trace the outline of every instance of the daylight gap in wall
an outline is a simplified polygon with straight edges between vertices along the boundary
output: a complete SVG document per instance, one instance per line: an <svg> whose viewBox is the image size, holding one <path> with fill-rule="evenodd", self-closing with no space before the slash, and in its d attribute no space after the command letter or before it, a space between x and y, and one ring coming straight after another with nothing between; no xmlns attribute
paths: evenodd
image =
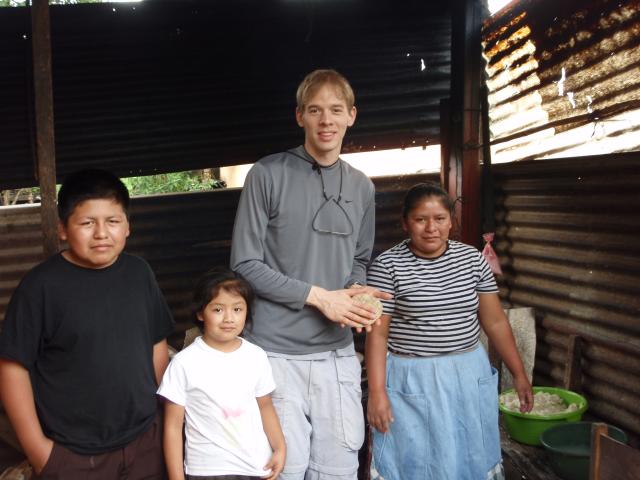
<svg viewBox="0 0 640 480"><path fill-rule="evenodd" d="M356 153L342 154L341 158L370 177L439 172L441 162L440 145L431 145L426 147L417 147L401 149L395 149ZM229 187L242 187L247 173L252 164L247 164L228 167L221 167L220 172L220 178Z"/></svg>

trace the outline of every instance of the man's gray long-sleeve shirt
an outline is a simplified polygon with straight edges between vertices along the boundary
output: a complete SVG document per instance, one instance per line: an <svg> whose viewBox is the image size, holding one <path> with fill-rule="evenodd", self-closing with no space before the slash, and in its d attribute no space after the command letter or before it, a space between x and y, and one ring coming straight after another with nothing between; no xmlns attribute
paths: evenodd
<svg viewBox="0 0 640 480"><path fill-rule="evenodd" d="M296 355L328 351L344 347L352 341L352 331L326 319L317 309L304 305L312 284L330 290L340 289L354 282L365 283L366 269L373 249L375 220L374 185L364 174L340 159L330 167L313 168L314 161L301 146L293 150L265 157L255 164L246 178L234 225L231 256L231 268L245 277L258 293L253 312L253 324L246 333L246 338L268 351ZM341 200L337 202L342 181ZM323 181L325 192L330 201L323 196ZM344 235L327 232L349 233Z"/></svg>

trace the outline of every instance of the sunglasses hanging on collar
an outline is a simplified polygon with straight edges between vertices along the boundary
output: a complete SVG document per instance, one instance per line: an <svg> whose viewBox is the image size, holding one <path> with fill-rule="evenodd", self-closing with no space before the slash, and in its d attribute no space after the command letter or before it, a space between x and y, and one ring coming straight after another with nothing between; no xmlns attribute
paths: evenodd
<svg viewBox="0 0 640 480"><path fill-rule="evenodd" d="M314 159L306 158L291 150L287 152L298 157L311 164L312 169L317 172L320 178L324 201L315 213L312 220L312 227L314 231L324 234L330 234L340 236L349 236L353 234L354 230L353 224L348 214L341 203L342 199L344 168L342 160L338 159L340 171L340 177L339 190L337 199L333 196L329 196L326 191L323 173L323 167ZM334 212L338 213L339 218L346 219L346 222L340 222L343 224L338 226ZM334 206L337 206L337 210Z"/></svg>

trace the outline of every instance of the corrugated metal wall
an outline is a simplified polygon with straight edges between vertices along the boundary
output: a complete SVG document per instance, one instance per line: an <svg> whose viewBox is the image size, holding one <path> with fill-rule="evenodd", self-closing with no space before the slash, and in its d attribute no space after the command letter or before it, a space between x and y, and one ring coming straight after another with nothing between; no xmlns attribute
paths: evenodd
<svg viewBox="0 0 640 480"><path fill-rule="evenodd" d="M132 199L131 214L131 232L126 251L137 254L147 259L157 275L158 281L174 313L179 326L171 342L176 346L181 345L183 331L190 326L189 302L193 283L204 270L216 265L228 265L232 228L241 189L221 189L208 192L141 197ZM39 206L0 209L0 317L3 318L11 293L26 271L40 261L42 255ZM389 247L404 237L399 221L403 195L407 188L416 183L428 180L437 181L437 175L420 174L397 177L382 177L373 179L376 186L377 239L375 247L376 254Z"/></svg>
<svg viewBox="0 0 640 480"><path fill-rule="evenodd" d="M388 0L364 1L285 2L277 0L169 0L124 4L89 4L51 7L52 59L57 169L58 177L85 165L111 169L121 177L251 163L265 154L285 149L303 140L294 118L295 92L304 75L315 68L336 68L347 76L355 89L359 115L344 144L345 153L439 143L439 101L450 94L450 7L445 3ZM32 126L30 21L27 8L0 8L0 189L34 185L31 132Z"/></svg>
<svg viewBox="0 0 640 480"><path fill-rule="evenodd" d="M142 197L133 199L131 217L132 232L126 251L137 254L148 260L155 272L161 287L171 307L178 325L173 344L177 346L181 344L183 330L191 326L189 308L190 296L194 282L200 274L208 268L218 265L228 265L233 222L241 189L222 189L209 192Z"/></svg>
<svg viewBox="0 0 640 480"><path fill-rule="evenodd" d="M505 9L485 22L483 33L484 52L488 62L486 70L489 96L493 162L550 157L568 157L640 150L640 0L569 0L557 1L523 0L510 3Z"/></svg>
<svg viewBox="0 0 640 480"><path fill-rule="evenodd" d="M640 153L568 159L520 162L494 166L497 222L496 248L504 274L500 282L502 299L513 305L535 307L537 314L537 347L534 379L536 384L561 385L563 381L569 334L579 334L585 341L582 360L583 377L582 388L590 402L589 413L606 420L640 437Z"/></svg>
<svg viewBox="0 0 640 480"><path fill-rule="evenodd" d="M590 412L640 437L640 194L640 153L601 157L522 162L494 166L497 228L496 247L505 275L500 279L501 295L506 303L515 306L532 306L536 308L538 343L535 370L535 384L558 385L562 383L569 335L576 333L584 338L582 387L590 402ZM133 199L132 232L128 249L150 260L182 330L189 326L187 307L191 285L197 275L210 265L227 264L231 231L239 190L230 189L202 193L169 195ZM38 206L0 210L0 315L18 280L40 255ZM376 254L403 238L399 216L403 193L410 185L426 179L437 180L436 175L376 178L377 228ZM171 342L177 346L180 341L177 333Z"/></svg>
<svg viewBox="0 0 640 480"><path fill-rule="evenodd" d="M0 318L4 319L7 304L13 291L24 274L42 259L43 253L43 237L41 228L40 205L26 205L25 206L7 207L0 208Z"/></svg>

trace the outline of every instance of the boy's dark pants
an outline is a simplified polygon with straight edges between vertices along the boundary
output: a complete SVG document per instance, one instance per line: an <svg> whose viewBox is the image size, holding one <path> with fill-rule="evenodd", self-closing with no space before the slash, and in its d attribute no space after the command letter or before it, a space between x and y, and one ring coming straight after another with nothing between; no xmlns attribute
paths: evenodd
<svg viewBox="0 0 640 480"><path fill-rule="evenodd" d="M60 445L55 443L48 461L40 474L32 478L36 480L161 480L166 478L166 473L162 445L162 417L157 416L150 428L124 447L116 451L95 455L83 455L75 453Z"/></svg>
<svg viewBox="0 0 640 480"><path fill-rule="evenodd" d="M264 477L251 476L237 475L210 476L198 476L186 475L186 480L244 480L259 479Z"/></svg>

